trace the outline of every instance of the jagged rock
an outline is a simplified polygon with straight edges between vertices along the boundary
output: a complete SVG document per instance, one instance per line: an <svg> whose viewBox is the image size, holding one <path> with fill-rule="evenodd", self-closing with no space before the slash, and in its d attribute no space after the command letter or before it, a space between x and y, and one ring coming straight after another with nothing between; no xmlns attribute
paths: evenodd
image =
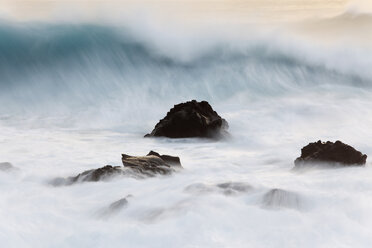
<svg viewBox="0 0 372 248"><path fill-rule="evenodd" d="M188 102L175 105L167 114L163 119L158 122L153 130L150 134L146 134L145 137L154 137L162 136L172 138L187 138L191 137L218 138L227 135L228 124L227 121L219 116L206 101L197 102L196 99Z"/></svg>
<svg viewBox="0 0 372 248"><path fill-rule="evenodd" d="M170 165L177 166L181 166L180 159L179 157L167 155L160 155L159 153L152 151L151 151L146 155L148 156L153 155L159 157L166 163Z"/></svg>
<svg viewBox="0 0 372 248"><path fill-rule="evenodd" d="M300 206L300 200L299 196L295 193L280 189L270 189L263 197L262 202L263 207L272 208L291 208L298 209Z"/></svg>
<svg viewBox="0 0 372 248"><path fill-rule="evenodd" d="M134 177L139 179L154 176L158 174L163 175L170 174L182 168L179 157L177 157L166 155L161 155L151 150L148 155L144 156L130 156L122 153L122 160L124 167L120 166L115 166L107 165L103 167L96 169L88 170L81 173L76 176L65 178L57 178L53 179L50 183L55 186L70 185L79 182L91 182L102 181L107 180L113 177L120 176Z"/></svg>
<svg viewBox="0 0 372 248"><path fill-rule="evenodd" d="M151 151L148 155L144 156L130 156L122 153L122 161L124 166L143 174L151 176L155 174L169 174L175 171L177 167L180 169L181 165L179 157L175 157L167 155L161 155L155 152Z"/></svg>
<svg viewBox="0 0 372 248"><path fill-rule="evenodd" d="M301 156L295 160L295 166L300 166L309 164L320 163L324 163L332 165L353 166L361 166L366 164L367 155L363 154L352 147L337 140L335 143L329 141L325 142L321 142L320 140L317 142L311 143L301 149Z"/></svg>
<svg viewBox="0 0 372 248"><path fill-rule="evenodd" d="M112 178L113 177L126 174L125 170L120 166L115 166L107 165L105 166L97 169L93 169L85 171L81 173L76 176L74 176L66 178L56 178L50 181L50 184L54 186L58 186L69 185L74 184L80 182L91 182L104 181Z"/></svg>
<svg viewBox="0 0 372 248"><path fill-rule="evenodd" d="M105 180L121 174L124 174L124 172L120 166L116 166L106 165L106 166L96 169L89 170L82 173L74 177L70 177L69 180L72 183L84 181L85 182L93 182Z"/></svg>

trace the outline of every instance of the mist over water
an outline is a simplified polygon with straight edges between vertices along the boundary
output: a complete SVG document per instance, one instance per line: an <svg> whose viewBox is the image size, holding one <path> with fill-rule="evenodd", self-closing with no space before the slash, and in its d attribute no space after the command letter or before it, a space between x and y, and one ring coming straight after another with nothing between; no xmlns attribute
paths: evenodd
<svg viewBox="0 0 372 248"><path fill-rule="evenodd" d="M372 172L370 162L363 168L315 169L293 171L293 162L304 145L319 140L340 140L371 156L372 94L372 48L361 41L364 36L363 26L358 36L329 40L319 35L310 37L295 29L262 27L253 25L231 27L230 25L190 27L174 24L167 27L135 22L112 23L47 21L41 22L19 22L5 20L0 23L0 162L9 162L19 169L0 173L0 218L0 240L3 247L284 247L369 247L372 240L371 185ZM192 99L207 100L219 114L229 122L231 138L220 142L197 139L142 139L174 104ZM140 180L129 178L116 178L107 182L84 183L63 187L54 187L48 183L52 178L69 176L106 165L121 165L121 153L144 156L151 150L180 157L184 170L174 175ZM126 197L128 202L124 207L113 210L111 204ZM341 15L320 22L342 22L346 16Z"/></svg>

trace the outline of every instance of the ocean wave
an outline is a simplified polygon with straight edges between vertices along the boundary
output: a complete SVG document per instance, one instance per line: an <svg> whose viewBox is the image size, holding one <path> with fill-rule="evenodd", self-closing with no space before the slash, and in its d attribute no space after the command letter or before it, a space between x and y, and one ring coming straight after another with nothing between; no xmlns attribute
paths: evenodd
<svg viewBox="0 0 372 248"><path fill-rule="evenodd" d="M209 37L212 41L199 47L194 43L189 46L179 46L172 40L161 42L161 47L148 36L146 40L140 34L144 30L138 30L89 24L38 24L20 25L5 23L0 26L0 77L0 114L42 111L49 113L75 112L79 109L84 112L101 110L107 115L110 111L114 116L118 109L139 113L150 105L167 106L184 100L201 99L217 102L235 99L240 95L243 100L289 94L297 94L321 87L336 86L367 89L371 86L372 74L369 68L372 60L372 52L348 47L331 48L310 46L300 40L279 38L275 34L265 37L254 37L254 31L248 39L226 40ZM176 52L179 47L185 47L184 51Z"/></svg>
<svg viewBox="0 0 372 248"><path fill-rule="evenodd" d="M295 40L291 37L284 39L278 38L279 34L268 35L264 37L254 37L254 31L248 39L229 40L221 38L199 48L197 43L192 44L184 51L174 52L175 48L172 40L163 42L160 48L158 43L151 44L151 36L147 36L148 40L144 41L144 38L140 36L141 30L134 31L124 27L112 27L89 24L54 24L20 25L4 23L0 25L0 64L2 69L27 67L36 65L51 66L69 60L83 62L89 60L97 60L105 62L111 65L118 64L122 61L134 64L142 64L146 61L166 66L175 66L194 67L215 62L230 62L254 59L259 62L276 63L291 65L301 65L318 68L332 69L341 73L342 69L335 66L326 65L327 61L320 61L327 56L319 56L323 51L318 47L310 47L301 40ZM331 57L342 50L348 55L348 47L337 47L340 49L330 49L327 54ZM186 58L182 57L182 52L191 54ZM363 53L367 57L372 54ZM178 46L179 50L185 47ZM200 37L201 40L208 37ZM209 39L217 39L215 36ZM163 35L159 33L153 35Z"/></svg>

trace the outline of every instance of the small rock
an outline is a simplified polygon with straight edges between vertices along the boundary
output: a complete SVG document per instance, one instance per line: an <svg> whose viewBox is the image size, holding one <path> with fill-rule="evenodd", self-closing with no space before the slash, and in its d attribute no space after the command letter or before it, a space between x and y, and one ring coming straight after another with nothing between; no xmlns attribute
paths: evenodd
<svg viewBox="0 0 372 248"><path fill-rule="evenodd" d="M7 162L1 162L0 165L0 171L5 171L3 172L8 171L14 170L16 169L11 163Z"/></svg>
<svg viewBox="0 0 372 248"><path fill-rule="evenodd" d="M223 183L215 185L219 188L222 189L223 189L223 193L226 195L232 195L237 193L246 192L252 189L252 186L249 185L244 183L238 182L226 182L228 183Z"/></svg>
<svg viewBox="0 0 372 248"><path fill-rule="evenodd" d="M79 182L83 181L84 182L94 182L108 179L121 174L123 173L122 168L119 166L115 166L107 165L101 168L89 170L84 172L80 174L75 177L70 178L71 182L74 183L79 181Z"/></svg>
<svg viewBox="0 0 372 248"><path fill-rule="evenodd" d="M186 187L185 190L186 192L195 194L216 193L220 193L226 195L235 195L237 194L246 192L251 190L252 188L253 187L245 183L239 182L228 182L224 183L214 184L210 185L202 183L198 183L192 184Z"/></svg>
<svg viewBox="0 0 372 248"><path fill-rule="evenodd" d="M119 200L114 202L109 205L108 210L111 212L117 212L119 211L128 205L128 200L125 198L123 198Z"/></svg>
<svg viewBox="0 0 372 248"><path fill-rule="evenodd" d="M295 166L299 166L317 163L326 163L331 165L354 166L362 166L366 164L367 155L363 154L352 147L337 140L335 143L329 141L325 142L321 142L320 140L317 142L311 143L301 149L301 156L295 160Z"/></svg>
<svg viewBox="0 0 372 248"><path fill-rule="evenodd" d="M66 178L59 177L52 180L49 183L54 186L65 186L74 184L80 182L91 182L104 181L119 175L124 175L125 171L124 173L123 167L117 166L106 165L106 166L96 169L88 170L81 173L76 176L74 176Z"/></svg>
<svg viewBox="0 0 372 248"><path fill-rule="evenodd" d="M272 189L266 193L263 197L262 204L264 207L273 208L291 208L298 209L300 206L300 200L297 194L287 191L280 189Z"/></svg>
<svg viewBox="0 0 372 248"><path fill-rule="evenodd" d="M112 203L108 206L101 209L97 212L97 217L102 218L108 218L112 216L113 215L117 214L121 211L128 206L129 203L127 198L131 197L131 195L128 195L128 196L116 201Z"/></svg>
<svg viewBox="0 0 372 248"><path fill-rule="evenodd" d="M211 193L215 192L215 188L213 186L204 184L205 183L193 183L195 184L191 184L186 187L185 187L184 191L188 193L196 194L200 194Z"/></svg>

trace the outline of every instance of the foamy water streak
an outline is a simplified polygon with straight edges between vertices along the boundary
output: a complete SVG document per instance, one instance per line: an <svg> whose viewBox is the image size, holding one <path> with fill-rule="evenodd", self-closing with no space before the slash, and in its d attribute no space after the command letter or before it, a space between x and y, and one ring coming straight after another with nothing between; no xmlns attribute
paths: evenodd
<svg viewBox="0 0 372 248"><path fill-rule="evenodd" d="M372 215L369 210L372 203L371 162L364 168L316 169L293 171L293 160L300 155L300 148L310 142L320 140L341 140L370 156L372 149L370 145L372 120L371 64L372 54L370 46L359 43L365 29L357 30L353 45L340 39L330 39L289 33L288 29L262 30L248 26L244 29L230 29L231 25L190 27L173 25L163 26L155 22L129 22L113 25L51 22L29 23L1 22L0 30L0 162L10 161L18 170L0 172L0 241L3 247L289 247L369 247L372 240ZM191 99L208 100L217 112L229 122L232 138L221 142L192 139L142 139L175 103ZM85 183L63 187L53 187L47 182L56 177L69 176L108 164L121 165L121 153L143 155L151 151L180 156L184 170L172 176L146 179L118 178L107 182ZM129 203L120 209L113 209L111 204L125 197ZM344 16L336 16L319 22L332 24Z"/></svg>

